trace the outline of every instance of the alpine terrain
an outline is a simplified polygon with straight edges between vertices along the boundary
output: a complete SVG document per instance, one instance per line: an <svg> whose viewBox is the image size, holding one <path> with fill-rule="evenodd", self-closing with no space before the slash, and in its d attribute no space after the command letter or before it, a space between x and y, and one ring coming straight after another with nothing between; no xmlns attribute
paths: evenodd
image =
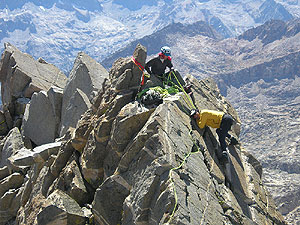
<svg viewBox="0 0 300 225"><path fill-rule="evenodd" d="M73 224L154 224L286 224L262 180L262 167L258 160L240 144L228 145L229 157L226 163L220 159L220 148L215 129L200 130L190 118L190 112L193 107L213 109L226 112L239 122L239 116L229 102L221 95L215 82L210 78L199 81L191 75L185 76L193 86L194 104L183 88L169 94L160 95L161 101L157 104L144 104L138 96L142 72L139 68L145 66L148 51L143 45L137 45L131 57L117 59L109 72L92 58L83 52L78 54L68 78L58 69L41 58L35 61L30 55L23 53L10 43L6 43L0 62L0 76L4 109L1 113L1 139L0 200L1 224ZM241 129L237 124L231 133L237 140Z"/></svg>
<svg viewBox="0 0 300 225"><path fill-rule="evenodd" d="M300 224L300 169L299 165L300 85L300 0L132 0L128 1L114 0L45 0L0 0L0 50L2 54L0 64L1 97L0 124L0 224ZM191 83L195 101L194 105L180 87L175 93L159 95L160 102L155 105L144 105L138 95L143 68L148 60L156 56L165 44L171 48L173 66ZM220 147L215 129L207 128L203 135L188 116L192 108L219 110L229 114L241 124L230 132L239 140L239 145L229 145L229 164L224 165L220 159Z"/></svg>
<svg viewBox="0 0 300 225"><path fill-rule="evenodd" d="M298 44L300 40L300 19L295 19L288 22L277 20L269 21L262 25L247 31L235 38L221 39L206 23L197 23L190 25L174 24L172 30L177 30L170 36L168 32L169 26L158 32L136 41L142 43L149 48L153 46L159 49L153 42L159 36L167 45L171 46L173 54L173 64L183 74L191 74L199 78L213 77L217 83L223 95L231 102L238 112L242 122L241 137L244 146L259 159L264 169L263 178L277 205L290 224L295 224L300 221L299 212L300 201L299 138L299 95L300 76L299 59L300 49ZM119 51L102 62L103 65L109 66L113 60L117 58L117 54L125 56L132 50L132 45ZM197 30L197 33L192 33L192 30Z"/></svg>

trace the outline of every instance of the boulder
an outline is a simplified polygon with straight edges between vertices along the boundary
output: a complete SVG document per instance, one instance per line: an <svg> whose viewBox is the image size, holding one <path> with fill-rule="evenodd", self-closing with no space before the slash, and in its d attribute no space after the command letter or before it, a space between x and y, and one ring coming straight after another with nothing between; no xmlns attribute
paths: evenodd
<svg viewBox="0 0 300 225"><path fill-rule="evenodd" d="M52 110L54 114L55 119L56 123L55 121L56 130L55 137L59 137L59 127L61 119L62 104L63 94L63 90L64 89L53 86L48 90L47 94L50 102L52 106Z"/></svg>
<svg viewBox="0 0 300 225"><path fill-rule="evenodd" d="M46 92L42 91L41 92L35 93L32 97L30 104L27 105L24 116L23 121L23 136L30 138L35 145L40 145L53 142L55 140L56 128L56 120L51 103Z"/></svg>
<svg viewBox="0 0 300 225"><path fill-rule="evenodd" d="M30 55L23 53L15 47L9 43L5 43L5 49L2 55L0 66L0 80L2 84L1 92L2 100L3 105L12 102L13 98L18 98L22 96L30 98L34 92L42 90L48 91L51 86L56 86L64 89L67 79L67 77L57 68L53 65L39 62L33 59Z"/></svg>
<svg viewBox="0 0 300 225"><path fill-rule="evenodd" d="M7 134L9 130L7 125L6 123L6 119L4 113L5 112L0 111L0 135L5 135Z"/></svg>
<svg viewBox="0 0 300 225"><path fill-rule="evenodd" d="M64 135L70 127L75 128L77 123L81 117L84 113L86 111L90 108L91 104L88 97L87 96L84 92L79 89L75 89L72 96L68 101L68 105L64 106L63 107L64 110L62 110L64 114L62 114L61 121L61 125L60 136Z"/></svg>
<svg viewBox="0 0 300 225"><path fill-rule="evenodd" d="M48 160L49 156L53 154L53 155L57 155L62 144L62 142L53 142L55 143L50 143L42 145L36 147L32 150L25 149L10 157L9 160L11 164L17 167L28 167L34 164L35 163L42 163Z"/></svg>
<svg viewBox="0 0 300 225"><path fill-rule="evenodd" d="M18 128L13 128L8 134L7 138L5 141L1 154L1 158L0 167L10 165L9 162L8 158L16 154L22 150L24 146L21 134Z"/></svg>
<svg viewBox="0 0 300 225"><path fill-rule="evenodd" d="M57 190L50 195L49 195L46 201L49 202L45 206L39 213L37 216L37 224L43 225L52 224L62 224L69 225L67 224L78 225L84 225L87 223L87 219L85 216L83 211L75 200L74 200L68 195L62 191Z"/></svg>
<svg viewBox="0 0 300 225"><path fill-rule="evenodd" d="M9 176L10 172L8 167L7 166L3 166L5 167L0 168L0 180L1 180L6 177Z"/></svg>
<svg viewBox="0 0 300 225"><path fill-rule="evenodd" d="M20 188L24 181L24 176L19 173L14 173L5 178L0 181L0 197L4 195L9 189L15 189Z"/></svg>
<svg viewBox="0 0 300 225"><path fill-rule="evenodd" d="M63 170L59 176L55 181L51 187L50 187L48 195L57 189L64 191L66 193L72 198L81 206L92 201L93 197L93 192L92 190L87 188L81 174L80 169L77 164L76 160L74 158L76 157L71 157L68 164Z"/></svg>
<svg viewBox="0 0 300 225"><path fill-rule="evenodd" d="M62 127L60 132L61 136L66 132L65 127L68 125L68 121L70 117L68 109L69 105L70 107L70 102L74 94L78 89L84 93L90 101L94 98L97 92L101 89L104 79L108 77L108 73L104 67L89 56L83 52L79 52L71 72L70 73L68 82L64 89L63 93L62 112L61 114L62 122L61 121Z"/></svg>
<svg viewBox="0 0 300 225"><path fill-rule="evenodd" d="M6 192L0 199L0 206L1 212L0 223L3 224L7 224L7 222L15 218L15 217L20 206L21 188L17 189L11 189Z"/></svg>

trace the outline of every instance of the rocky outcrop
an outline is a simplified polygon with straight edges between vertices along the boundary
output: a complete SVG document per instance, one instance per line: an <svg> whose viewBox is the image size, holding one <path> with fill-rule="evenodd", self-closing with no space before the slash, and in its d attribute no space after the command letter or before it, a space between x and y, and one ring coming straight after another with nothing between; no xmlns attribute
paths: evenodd
<svg viewBox="0 0 300 225"><path fill-rule="evenodd" d="M62 110L61 115L62 115L61 122L60 135L64 135L69 127L75 127L77 122L82 114L88 109L90 105L90 101L94 98L97 92L101 89L104 79L108 77L108 72L104 69L102 65L98 63L93 59L89 56L82 52L80 52L77 57L74 64L73 68L69 76L68 82L64 89L63 94ZM70 102L72 101L78 101L76 102ZM81 100L77 99L80 98Z"/></svg>
<svg viewBox="0 0 300 225"><path fill-rule="evenodd" d="M9 43L5 43L5 49L2 55L0 63L0 69L1 93L3 108L3 112L1 112L1 134L6 135L8 131L14 127L21 128L23 122L23 131L21 133L26 139L26 146L30 147L32 142L37 145L53 142L57 135L58 126L60 122L61 107L61 103L59 103L58 90L64 88L68 78L56 67L40 59L36 62L30 55L23 53ZM26 110L31 111L30 115Z"/></svg>
<svg viewBox="0 0 300 225"><path fill-rule="evenodd" d="M130 58L120 58L114 64L98 93L92 101L90 106L77 122L76 127L68 129L63 137L53 142L27 150L23 147L9 158L11 169L4 167L0 170L1 180L0 198L13 209L9 217L5 219L0 218L2 223L13 222L20 224L170 224L286 224L261 180L261 166L257 160L240 145L229 146L230 156L229 166L225 167L219 162L220 149L215 129L206 128L203 134L188 116L192 103L183 92L165 97L162 104L155 108L144 107L135 98L139 88L142 72ZM186 77L193 86L197 108L202 109L206 108L223 111L231 115L239 122L239 117L231 105L220 93L214 81L210 79L199 81L190 75ZM146 48L138 44L132 56L144 67L146 58ZM239 128L231 133L238 139ZM26 111L29 117L36 112ZM47 95L42 91L34 95ZM52 123L57 124L55 118ZM0 202L0 207L5 205ZM0 208L3 211L8 209Z"/></svg>
<svg viewBox="0 0 300 225"><path fill-rule="evenodd" d="M0 80L2 84L2 93L1 93L3 105L9 104L15 99L22 97L30 98L33 93L37 91L43 90L47 91L51 86L57 86L61 88L65 86L67 79L66 77L59 69L52 65L34 60L31 56L23 53L9 43L5 43L5 49L2 55L0 66Z"/></svg>

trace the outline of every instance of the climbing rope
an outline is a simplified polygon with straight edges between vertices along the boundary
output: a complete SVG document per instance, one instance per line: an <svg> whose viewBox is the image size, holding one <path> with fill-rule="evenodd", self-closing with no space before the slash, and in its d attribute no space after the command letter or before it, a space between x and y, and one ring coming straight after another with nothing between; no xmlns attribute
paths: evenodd
<svg viewBox="0 0 300 225"><path fill-rule="evenodd" d="M175 204L169 219L168 219L167 223L168 225L173 218L178 204L178 199L176 190L174 181L172 176L172 172L179 169L183 166L185 162L192 154L199 153L200 151L199 147L194 139L190 136L191 140L192 140L194 145L192 146L196 146L197 150L197 151L194 152L192 151L188 153L180 164L180 165L171 169L170 170L169 177L170 177L173 188L173 191L175 200Z"/></svg>
<svg viewBox="0 0 300 225"><path fill-rule="evenodd" d="M170 71L168 78L168 80L169 80L171 73L175 78L176 80L180 87L180 88L185 95L188 100L187 102L186 99L184 99L187 104L188 105L190 109L196 108L191 99L189 95L188 95L183 87L179 81L177 77L174 72L175 71ZM173 84L177 86L176 84L175 84L171 81Z"/></svg>
<svg viewBox="0 0 300 225"><path fill-rule="evenodd" d="M170 222L173 218L178 205L178 199L177 195L174 181L172 177L172 172L181 168L184 164L187 159L193 154L198 153L202 150L199 149L199 146L192 136L192 130L190 130L190 137L193 142L193 146L195 146L197 147L197 151L194 152L192 151L187 154L179 166L172 168L170 171L169 177L170 177L172 184L175 201L175 204L169 219L167 222L168 225ZM210 181L207 186L206 189L206 205L201 218L200 221L200 225L204 224L205 215L209 205L209 191L210 187L213 183L213 179L210 179ZM209 168L209 173L210 175L213 170L215 165L215 163L213 160L212 163L210 170ZM184 112L188 114L188 112L183 108ZM193 107L195 107L193 103L191 102L190 102ZM185 91L182 86L180 87L183 89L184 93ZM187 104L189 103L184 99ZM189 96L186 94L188 98L189 100ZM180 84L178 80L176 81Z"/></svg>

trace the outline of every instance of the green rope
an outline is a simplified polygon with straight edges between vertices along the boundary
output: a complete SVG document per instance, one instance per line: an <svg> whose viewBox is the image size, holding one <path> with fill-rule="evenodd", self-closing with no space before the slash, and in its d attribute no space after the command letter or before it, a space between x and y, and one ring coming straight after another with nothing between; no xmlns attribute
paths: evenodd
<svg viewBox="0 0 300 225"><path fill-rule="evenodd" d="M174 76L176 80L180 86L180 87L186 96L190 103L193 109L194 108L195 109L196 108L192 101L190 97L186 92L176 76L174 72L174 71L169 72L172 73Z"/></svg>
<svg viewBox="0 0 300 225"><path fill-rule="evenodd" d="M171 169L170 168L170 172L169 176L171 180L172 183L174 196L175 200L175 204L169 219L168 222L167 220L168 225L173 218L178 204L178 199L176 190L174 181L172 177L172 172L179 169L183 166L185 162L192 154L199 153L200 151L199 147L195 140L190 135L191 141L192 139L194 145L192 146L196 146L197 150L197 151L194 152L192 151L188 153L180 164L180 165Z"/></svg>

